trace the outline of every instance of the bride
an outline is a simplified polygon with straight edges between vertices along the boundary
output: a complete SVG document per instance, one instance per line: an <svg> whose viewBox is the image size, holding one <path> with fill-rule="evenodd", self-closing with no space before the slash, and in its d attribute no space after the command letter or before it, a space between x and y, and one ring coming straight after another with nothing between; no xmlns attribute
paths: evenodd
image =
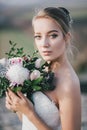
<svg viewBox="0 0 87 130"><path fill-rule="evenodd" d="M10 89L6 94L6 107L10 110L16 111L18 115L22 122L22 130L74 130L80 130L81 128L81 104L80 85L79 80L75 72L70 63L68 58L67 53L71 51L71 47L70 49L71 44L70 42L71 38L70 27L71 29L72 20L68 11L68 10L62 7L57 8L55 7L48 7L44 9L43 9L38 12L36 16L34 16L32 23L34 31L35 44L40 54L45 61L51 63L50 69L54 72L56 80L55 85L55 89L51 91L47 91L43 92L39 91L32 94L32 99L34 103L33 105L30 100L29 100L20 92L19 91L16 96Z"/></svg>

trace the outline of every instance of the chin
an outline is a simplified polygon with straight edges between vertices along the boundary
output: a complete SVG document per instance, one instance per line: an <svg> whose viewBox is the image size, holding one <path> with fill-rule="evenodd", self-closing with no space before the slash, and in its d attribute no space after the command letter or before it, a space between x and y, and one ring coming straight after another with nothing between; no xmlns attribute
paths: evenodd
<svg viewBox="0 0 87 130"><path fill-rule="evenodd" d="M49 57L45 56L47 57L41 57L47 62L51 61L55 61L60 58L58 57Z"/></svg>
<svg viewBox="0 0 87 130"><path fill-rule="evenodd" d="M50 57L43 57L43 58L46 62L51 61L52 61L55 60Z"/></svg>

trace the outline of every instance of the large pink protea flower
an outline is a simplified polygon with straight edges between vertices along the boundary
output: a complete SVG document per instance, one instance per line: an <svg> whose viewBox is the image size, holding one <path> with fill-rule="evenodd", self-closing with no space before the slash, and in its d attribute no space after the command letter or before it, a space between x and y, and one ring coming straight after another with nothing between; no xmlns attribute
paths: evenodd
<svg viewBox="0 0 87 130"><path fill-rule="evenodd" d="M10 62L9 68L8 69L6 73L6 75L7 79L11 82L10 86L14 86L15 84L19 85L19 84L23 85L23 82L28 79L29 79L29 70L28 69L23 67L22 64L22 59L17 57L18 58L13 58L9 60Z"/></svg>

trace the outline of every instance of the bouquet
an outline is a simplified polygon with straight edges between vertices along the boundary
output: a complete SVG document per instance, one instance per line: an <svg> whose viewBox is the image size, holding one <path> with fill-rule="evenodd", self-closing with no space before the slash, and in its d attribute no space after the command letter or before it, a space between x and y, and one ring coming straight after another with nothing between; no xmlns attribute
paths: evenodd
<svg viewBox="0 0 87 130"><path fill-rule="evenodd" d="M8 53L6 53L7 57L8 58L4 58L0 59L0 97L4 96L6 91L7 91L8 86L13 92L17 93L17 91L21 91L22 93L26 94L26 95L30 100L33 93L34 92L38 91L42 91L53 90L54 88L53 81L54 77L54 73L49 70L50 64L46 63L41 64L41 58L38 58L37 55L38 52L36 51L31 55L33 56L27 55L24 52L24 48L17 48L17 43L15 43L11 41L9 41L10 45L10 49ZM45 71L46 68L49 71Z"/></svg>

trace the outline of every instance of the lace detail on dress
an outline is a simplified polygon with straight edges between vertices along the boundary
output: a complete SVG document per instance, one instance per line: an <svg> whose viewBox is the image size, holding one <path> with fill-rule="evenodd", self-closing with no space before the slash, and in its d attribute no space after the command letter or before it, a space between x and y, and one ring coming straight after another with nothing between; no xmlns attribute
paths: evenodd
<svg viewBox="0 0 87 130"><path fill-rule="evenodd" d="M45 94L39 91L40 92L36 92L33 94L33 98L35 110L36 112L43 121L49 126L55 130L58 130L58 126L60 125L60 121L59 112L57 107L54 102L49 99Z"/></svg>
<svg viewBox="0 0 87 130"><path fill-rule="evenodd" d="M50 127L54 130L60 130L60 118L58 109L54 102L49 99L45 94L39 91L40 92L35 92L32 96L33 101L34 103L34 107L36 112L43 121ZM37 130L37 129L34 124L30 121L29 121L25 115L23 115L23 123L22 130Z"/></svg>

